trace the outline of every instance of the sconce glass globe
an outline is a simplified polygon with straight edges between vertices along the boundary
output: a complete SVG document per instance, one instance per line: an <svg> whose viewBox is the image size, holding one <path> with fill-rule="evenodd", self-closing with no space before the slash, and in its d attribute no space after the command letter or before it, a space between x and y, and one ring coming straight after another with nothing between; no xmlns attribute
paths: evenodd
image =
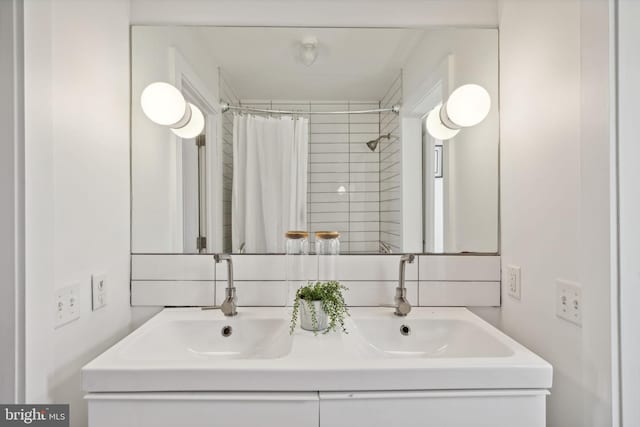
<svg viewBox="0 0 640 427"><path fill-rule="evenodd" d="M438 140L446 140L450 139L454 137L459 133L460 129L451 129L445 126L442 122L440 118L440 112L443 104L439 104L429 113L427 117L426 124L427 130L432 137Z"/></svg>
<svg viewBox="0 0 640 427"><path fill-rule="evenodd" d="M481 86L474 84L468 84L459 87L451 94L446 104L446 114L450 121L461 127L468 127L476 125L484 120L487 116L491 107L491 99L487 90Z"/></svg>
<svg viewBox="0 0 640 427"><path fill-rule="evenodd" d="M154 82L147 86L143 91L141 95L141 105L144 113L150 120L158 124L166 126L172 126L177 124L183 120L187 111L187 104L181 92L175 87L170 84L163 82Z"/></svg>
<svg viewBox="0 0 640 427"><path fill-rule="evenodd" d="M189 139L194 138L198 136L203 132L205 125L205 121L204 116L200 109L194 105L188 102L189 107L191 110L191 117L189 121L182 127L176 129L172 128L172 132L178 136L184 139Z"/></svg>

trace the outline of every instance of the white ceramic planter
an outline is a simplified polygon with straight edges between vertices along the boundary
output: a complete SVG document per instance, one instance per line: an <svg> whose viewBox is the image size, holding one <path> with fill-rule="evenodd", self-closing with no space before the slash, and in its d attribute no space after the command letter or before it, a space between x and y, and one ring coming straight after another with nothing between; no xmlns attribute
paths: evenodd
<svg viewBox="0 0 640 427"><path fill-rule="evenodd" d="M313 301L312 303L314 307L316 315L317 324L317 328L314 328L311 310L309 309L307 301L301 299L300 304L300 317L301 325L302 329L310 331L322 331L328 328L328 317L326 312L322 308L321 301Z"/></svg>

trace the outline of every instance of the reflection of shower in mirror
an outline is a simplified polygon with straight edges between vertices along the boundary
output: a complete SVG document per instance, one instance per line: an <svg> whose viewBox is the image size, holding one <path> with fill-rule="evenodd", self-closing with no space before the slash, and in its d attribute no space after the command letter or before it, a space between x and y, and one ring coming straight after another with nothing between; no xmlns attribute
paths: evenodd
<svg viewBox="0 0 640 427"><path fill-rule="evenodd" d="M373 140L368 141L366 144L369 149L373 152L375 151L379 143L382 139L390 139L391 137L391 133L387 133L389 134L382 135L377 138Z"/></svg>

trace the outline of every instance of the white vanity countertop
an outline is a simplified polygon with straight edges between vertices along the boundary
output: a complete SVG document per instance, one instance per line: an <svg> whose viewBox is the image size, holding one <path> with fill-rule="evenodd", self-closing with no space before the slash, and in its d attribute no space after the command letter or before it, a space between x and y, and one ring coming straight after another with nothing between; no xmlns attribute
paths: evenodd
<svg viewBox="0 0 640 427"><path fill-rule="evenodd" d="M293 336L289 337L288 328L291 308L254 308L240 307L238 316L226 319L219 310L203 311L197 308L166 309L84 367L82 371L84 391L91 392L185 391L343 391L378 390L512 389L548 389L552 382L552 366L545 361L464 308L437 308L415 307L406 318L395 317L391 308L350 308L351 315L346 324L349 334L315 334L297 329ZM221 328L228 325L233 328L232 337L222 337ZM408 336L403 336L399 330L403 324L412 328ZM246 352L239 358L234 358L237 351ZM243 345L243 340L252 342L251 346ZM263 349L252 353L252 346Z"/></svg>

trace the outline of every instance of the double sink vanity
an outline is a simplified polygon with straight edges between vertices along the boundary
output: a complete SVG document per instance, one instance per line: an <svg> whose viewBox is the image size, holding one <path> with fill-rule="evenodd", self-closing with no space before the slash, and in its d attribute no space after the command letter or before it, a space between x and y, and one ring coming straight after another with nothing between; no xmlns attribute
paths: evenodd
<svg viewBox="0 0 640 427"><path fill-rule="evenodd" d="M131 306L135 307L168 307L82 369L91 427L320 426L544 427L545 401L553 379L551 366L464 307L497 310L501 302L501 266L499 256L499 94L498 33L496 28L388 28L157 26L144 25L131 27L131 141L132 237ZM310 281L338 280L350 289L345 297L351 312L344 325L348 333L315 334L296 327L290 335L292 313L290 288ZM155 122L142 105L143 92L155 82L165 82L204 116L205 128L195 139ZM449 131L442 137L432 136L428 119L440 114L457 86L483 87L490 101L483 122ZM340 257L301 256L291 260L284 237L287 230L331 230L340 237ZM301 65L300 52L320 54L318 63ZM218 253L233 253L235 274L230 259Z"/></svg>
<svg viewBox="0 0 640 427"><path fill-rule="evenodd" d="M83 368L83 383L89 406L90 427L125 426L315 426L507 426L541 427L545 425L545 399L552 381L552 369L549 364L464 308L440 308L415 307L407 317L396 316L390 308L354 307L345 325L348 333L317 334L297 328L293 334L289 334L291 309L286 307L241 308L235 317L224 316L220 310L203 310L199 308L167 308L113 347Z"/></svg>

